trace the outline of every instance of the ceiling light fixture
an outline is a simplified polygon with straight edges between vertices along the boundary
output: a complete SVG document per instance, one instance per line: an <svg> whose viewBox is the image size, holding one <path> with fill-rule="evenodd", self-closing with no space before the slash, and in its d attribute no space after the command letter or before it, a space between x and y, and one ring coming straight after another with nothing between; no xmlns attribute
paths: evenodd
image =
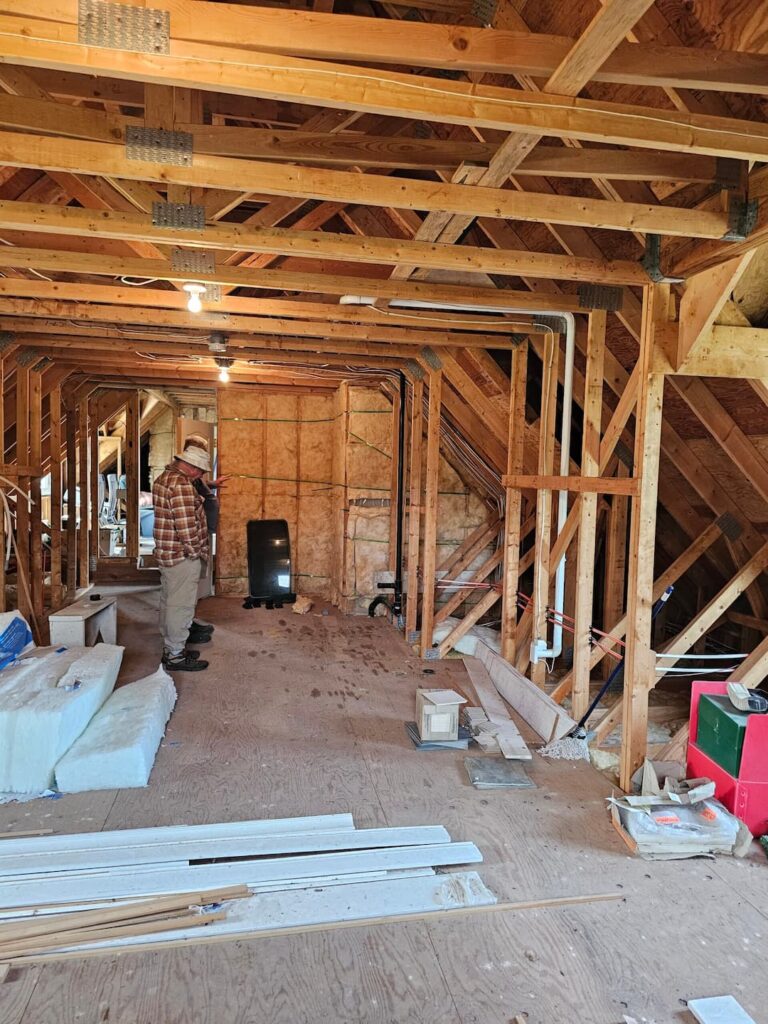
<svg viewBox="0 0 768 1024"><path fill-rule="evenodd" d="M190 312L195 313L201 312L202 308L201 296L205 294L206 290L205 285L195 282L188 282L183 285L183 290L189 294L187 308Z"/></svg>
<svg viewBox="0 0 768 1024"><path fill-rule="evenodd" d="M218 378L221 383L228 383L230 379L229 369L234 362L234 359L225 357L216 357L215 360L216 364L219 368L219 373Z"/></svg>

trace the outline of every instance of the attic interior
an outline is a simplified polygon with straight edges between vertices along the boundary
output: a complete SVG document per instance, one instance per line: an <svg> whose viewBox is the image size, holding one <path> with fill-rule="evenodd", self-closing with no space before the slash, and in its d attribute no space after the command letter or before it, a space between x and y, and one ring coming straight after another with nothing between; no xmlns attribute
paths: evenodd
<svg viewBox="0 0 768 1024"><path fill-rule="evenodd" d="M392 1021L521 1024L758 1020L768 1002L765 973L747 969L768 917L762 837L768 833L768 715L726 707L733 682L759 693L768 675L768 49L768 0L124 0L0 0L0 495L0 779L0 1019L18 1024L79 1021ZM680 764L672 804L698 807L684 783L707 778L742 843L739 855L690 860L672 841L646 858L623 800L650 765ZM181 458L214 480L216 524L208 520L189 647L172 647L158 482ZM426 749L428 694L453 694L454 737L443 750ZM481 794L464 764L466 745L525 776ZM743 1016L712 1017L718 997L737 1002ZM483 746L465 713L479 706L487 727ZM120 781L148 747L141 781ZM738 758L719 732L738 730ZM179 656L209 667L177 672ZM111 881L87 888L89 869Z"/></svg>

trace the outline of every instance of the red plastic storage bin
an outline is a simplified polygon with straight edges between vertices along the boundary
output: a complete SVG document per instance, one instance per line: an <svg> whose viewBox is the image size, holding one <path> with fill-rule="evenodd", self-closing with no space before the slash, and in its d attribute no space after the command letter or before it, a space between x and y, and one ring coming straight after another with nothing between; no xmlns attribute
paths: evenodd
<svg viewBox="0 0 768 1024"><path fill-rule="evenodd" d="M747 724L738 779L730 774L696 746L698 723L698 704L702 694L727 695L727 683L723 681L695 681L692 685L690 720L690 735L687 758L687 773L689 778L707 777L714 781L716 786L716 796L727 808L747 825L753 835L760 836L768 833L768 715L752 714Z"/></svg>

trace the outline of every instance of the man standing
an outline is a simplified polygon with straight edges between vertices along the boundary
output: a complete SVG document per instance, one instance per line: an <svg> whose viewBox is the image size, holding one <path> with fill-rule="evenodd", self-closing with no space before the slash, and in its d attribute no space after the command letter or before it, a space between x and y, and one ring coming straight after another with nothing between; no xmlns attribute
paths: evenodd
<svg viewBox="0 0 768 1024"><path fill-rule="evenodd" d="M185 443L183 450L155 481L153 486L155 554L159 565L161 578L160 624L164 639L163 664L169 671L202 671L208 667L208 662L197 658L199 653L186 648L186 642L205 643L210 641L213 627L193 622L202 564L209 556L209 541L203 500L193 484L211 469L208 448L198 442L205 439L195 437L194 441Z"/></svg>

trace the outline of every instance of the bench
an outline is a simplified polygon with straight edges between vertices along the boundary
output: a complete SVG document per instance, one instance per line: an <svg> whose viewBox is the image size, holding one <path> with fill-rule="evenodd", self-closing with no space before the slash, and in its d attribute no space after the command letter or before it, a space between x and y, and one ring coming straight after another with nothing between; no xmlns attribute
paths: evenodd
<svg viewBox="0 0 768 1024"><path fill-rule="evenodd" d="M115 644L117 637L117 604L114 596L97 600L81 599L49 615L50 641L52 645L65 644L71 646L94 646L99 636L104 643Z"/></svg>

